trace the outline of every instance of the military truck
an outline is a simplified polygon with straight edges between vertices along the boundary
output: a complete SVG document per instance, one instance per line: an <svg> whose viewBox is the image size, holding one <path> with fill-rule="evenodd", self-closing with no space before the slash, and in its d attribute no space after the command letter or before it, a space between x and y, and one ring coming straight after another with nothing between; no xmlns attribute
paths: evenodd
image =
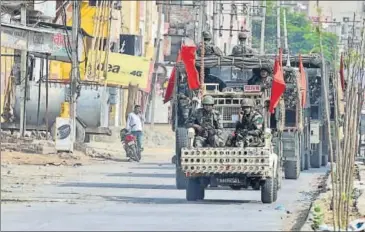
<svg viewBox="0 0 365 232"><path fill-rule="evenodd" d="M319 168L327 164L329 155L328 144L327 128L331 124L326 122L324 115L323 88L323 81L327 81L327 86L329 89L329 73L330 75L329 63L322 64L321 60L319 55L312 55L306 71L308 75L308 90L309 94L310 114L310 137L311 151L310 162L311 168ZM333 121L333 104L330 103L331 115L330 117ZM324 68L324 76L322 76L321 68ZM329 91L330 94L333 91Z"/></svg>
<svg viewBox="0 0 365 232"><path fill-rule="evenodd" d="M313 152L313 142L321 142L314 139L319 139L319 137L313 137L314 132L318 126L315 115L311 114L313 107L310 107L313 98L316 98L311 91L311 84L314 79L312 74L314 70L320 70L321 66L319 55L302 55L302 62L306 72L307 88L306 95L307 103L303 108L301 105L301 92L299 65L299 56L290 56L290 67L284 67L284 77L286 85L286 89L278 108L281 109L276 111L279 125L278 126L277 148L276 152L283 157L284 167L284 174L286 179L298 179L300 175L300 171L307 170L311 167L320 167L316 165L312 165L314 160L318 160L322 158L322 153L317 153ZM286 61L284 58L283 65L285 66ZM317 96L318 100L320 96Z"/></svg>
<svg viewBox="0 0 365 232"><path fill-rule="evenodd" d="M281 157L274 153L273 135L270 128L270 115L266 112L265 103L269 96L266 91L262 91L260 86L252 86L246 85L247 81L255 72L259 72L260 68L272 69L274 60L255 57L205 57L196 61L198 71L200 71L201 65L204 62L205 94L213 96L215 103L215 109L221 112L224 131L224 141L234 130L243 98L250 98L255 101L256 107L264 116L264 144L260 147L247 147L243 148L233 147L224 147L214 148L210 147L198 148L193 148L194 130L185 128L185 123L178 119L182 115L176 115L175 119L176 147L176 185L178 189L186 188L186 200L191 201L204 199L205 189L209 186L228 186L235 190L250 187L256 190L261 190L261 199L263 203L271 203L276 201L278 192L281 185L282 174ZM177 67L175 89L175 112L179 112L179 104L180 82L184 73L184 66L178 63Z"/></svg>

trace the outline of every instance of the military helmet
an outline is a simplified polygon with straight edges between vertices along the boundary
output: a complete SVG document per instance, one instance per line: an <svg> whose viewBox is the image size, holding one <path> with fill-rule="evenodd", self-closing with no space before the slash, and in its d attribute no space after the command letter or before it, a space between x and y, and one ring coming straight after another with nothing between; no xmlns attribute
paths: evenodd
<svg viewBox="0 0 365 232"><path fill-rule="evenodd" d="M239 40L243 39L247 39L247 37L246 33L242 32L239 32L238 34L238 38Z"/></svg>
<svg viewBox="0 0 365 232"><path fill-rule="evenodd" d="M203 39L211 39L212 37L210 32L208 31L203 31L202 34Z"/></svg>
<svg viewBox="0 0 365 232"><path fill-rule="evenodd" d="M269 73L270 73L270 69L266 67L262 67L261 69L260 67L260 72L263 71L263 70L268 72Z"/></svg>
<svg viewBox="0 0 365 232"><path fill-rule="evenodd" d="M203 97L202 102L203 105L214 105L214 98L212 96L208 95L207 95Z"/></svg>
<svg viewBox="0 0 365 232"><path fill-rule="evenodd" d="M241 104L241 107L254 107L254 103L252 99L248 98L244 98Z"/></svg>

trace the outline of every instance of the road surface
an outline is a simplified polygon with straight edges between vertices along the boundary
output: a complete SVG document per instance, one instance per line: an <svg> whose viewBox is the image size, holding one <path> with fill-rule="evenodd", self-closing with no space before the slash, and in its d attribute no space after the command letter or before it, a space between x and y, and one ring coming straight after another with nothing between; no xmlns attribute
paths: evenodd
<svg viewBox="0 0 365 232"><path fill-rule="evenodd" d="M1 229L22 231L31 230L100 230L186 230L196 230L227 231L231 230L258 231L279 231L284 229L288 230L295 224L299 213L308 208L311 200L312 192L318 188L318 178L324 175L326 168L314 169L302 173L299 180L285 180L276 203L269 205L260 203L260 191L233 191L225 189L210 189L206 191L206 201L193 203L185 201L185 191L175 189L174 166L169 163L170 156L158 161L146 158L142 163L130 163L114 162L76 167L63 167L67 173L77 171L77 175L70 175L55 184L50 183L34 186L34 190L24 189L19 190L19 197L27 202L1 204ZM56 169L62 167L44 167L50 169Z"/></svg>

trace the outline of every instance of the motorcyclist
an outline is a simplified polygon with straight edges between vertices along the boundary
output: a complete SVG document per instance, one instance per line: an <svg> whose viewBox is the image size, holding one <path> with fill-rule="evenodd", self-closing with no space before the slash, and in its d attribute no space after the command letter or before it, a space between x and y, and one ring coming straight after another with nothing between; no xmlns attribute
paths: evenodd
<svg viewBox="0 0 365 232"><path fill-rule="evenodd" d="M223 145L223 141L221 137L222 133L222 129L223 129L221 121L221 116L219 111L213 109L214 103L214 99L211 95L207 95L203 97L202 102L203 108L199 108L194 111L191 115L187 121L186 126L188 128L195 128L195 132L194 147L219 147Z"/></svg>
<svg viewBox="0 0 365 232"><path fill-rule="evenodd" d="M239 32L241 33L238 33L238 39L239 43L233 47L231 56L238 56L253 55L254 52L253 49L246 46L247 35L243 32Z"/></svg>
<svg viewBox="0 0 365 232"><path fill-rule="evenodd" d="M254 110L254 101L248 98L244 98L241 104L241 109L239 121L237 123L234 135L229 137L226 143L227 146L243 147L252 146L261 146L263 143L263 116L256 110Z"/></svg>
<svg viewBox="0 0 365 232"><path fill-rule="evenodd" d="M223 52L216 46L211 42L212 37L209 31L203 31L202 34L202 38L204 45L204 56L213 56L211 55L222 56L223 54ZM196 54L197 52L197 56L201 57L202 55L202 43L198 48Z"/></svg>

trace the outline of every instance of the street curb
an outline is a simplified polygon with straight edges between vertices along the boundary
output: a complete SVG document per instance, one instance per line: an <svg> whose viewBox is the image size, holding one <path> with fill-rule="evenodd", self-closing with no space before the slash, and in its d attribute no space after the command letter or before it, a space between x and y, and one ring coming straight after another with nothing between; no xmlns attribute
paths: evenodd
<svg viewBox="0 0 365 232"><path fill-rule="evenodd" d="M313 203L317 200L321 198L321 196L327 192L328 186L332 185L331 184L331 180L330 171L329 169L322 178L321 182L322 184L322 188L315 191L314 191L312 200L311 201L310 206L308 210L304 211L306 216L306 217L299 231L315 231L312 229L313 217L313 213L312 215L314 205Z"/></svg>

